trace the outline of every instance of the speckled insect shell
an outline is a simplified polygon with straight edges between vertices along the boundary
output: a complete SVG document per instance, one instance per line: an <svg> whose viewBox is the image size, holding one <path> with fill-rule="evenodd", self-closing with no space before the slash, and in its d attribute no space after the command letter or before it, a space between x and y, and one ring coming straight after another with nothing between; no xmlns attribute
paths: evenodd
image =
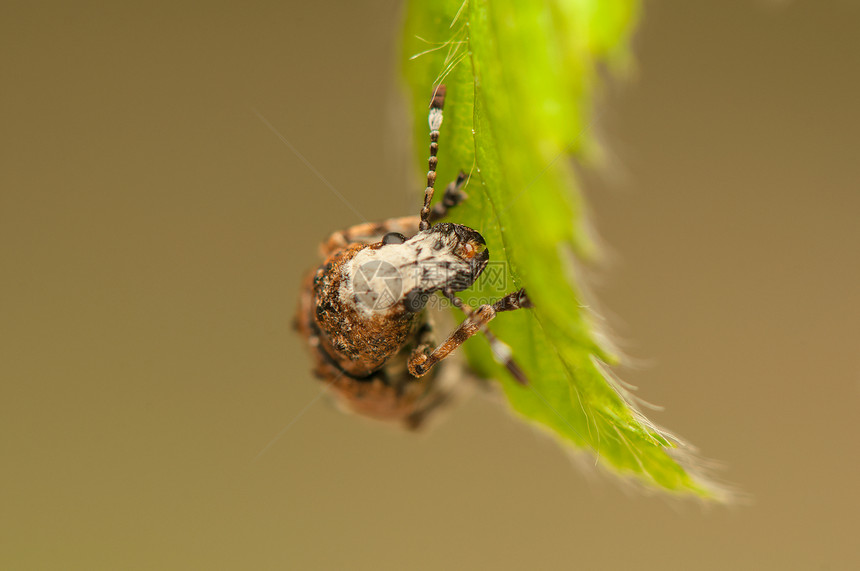
<svg viewBox="0 0 860 571"><path fill-rule="evenodd" d="M391 357L391 345L382 337L382 343L376 343L378 353L390 356L382 366L366 374L350 374L347 369L355 371L372 368L366 361L351 365L348 360L342 365L332 354L336 345L348 351L355 350L358 340L372 337L364 332L364 328L356 324L355 312L347 309L338 296L325 294L337 291L342 277L339 271L344 263L362 248L361 244L333 255L321 267L306 277L296 322L297 328L307 340L315 362L314 372L336 396L339 404L345 409L374 419L401 422L410 427L417 427L420 423L418 411L429 386L410 382L406 368L408 349L405 339L414 335L417 314L407 321L396 321L395 325L404 341L400 343L402 355ZM346 317L343 333L334 335L334 339L322 332L318 320L330 328L337 327L341 320L339 315L351 315L352 319ZM351 333L358 331L358 339L351 339Z"/></svg>
<svg viewBox="0 0 860 571"><path fill-rule="evenodd" d="M430 130L430 154L424 200L419 216L392 219L379 224L361 224L335 233L320 247L326 261L305 279L295 326L306 338L316 364L314 370L347 409L372 418L395 422L414 429L422 425L429 414L451 399L453 388L440 366L468 338L480 332L486 336L495 355L517 380L526 383L525 377L513 361L510 350L485 328L497 313L531 306L523 290L511 293L491 305L483 305L473 310L453 294L471 286L487 265L489 254L483 237L473 229L461 225L436 222L466 197L462 189L468 178L463 172L446 188L442 200L432 208L437 160L438 141L446 88L440 85L434 91L428 118ZM432 293L441 291L467 318L440 344L436 345L425 304Z"/></svg>
<svg viewBox="0 0 860 571"><path fill-rule="evenodd" d="M442 392L436 368L420 379L408 371L407 360L418 348L432 348L432 326L423 304L431 293L449 286L457 291L471 284L486 265L489 255L479 234L465 227L452 224L439 224L408 239L398 232L391 232L375 243L357 242L335 250L306 280L297 318L297 326L307 339L316 359L316 375L329 384L347 409L378 419L401 421L409 427L419 426L427 412L448 398L448 390ZM399 297L392 303L376 308L365 301L355 287L360 271L375 262L394 268L398 277ZM373 230L396 228L415 231L418 221L416 217L381 224Z"/></svg>

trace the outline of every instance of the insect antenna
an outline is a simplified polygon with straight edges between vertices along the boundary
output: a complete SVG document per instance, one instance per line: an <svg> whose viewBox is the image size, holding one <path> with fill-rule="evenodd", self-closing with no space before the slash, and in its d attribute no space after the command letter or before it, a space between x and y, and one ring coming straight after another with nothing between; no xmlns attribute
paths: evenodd
<svg viewBox="0 0 860 571"><path fill-rule="evenodd" d="M420 212L419 232L430 228L430 223L429 219L431 211L430 206L434 193L434 188L436 177L437 156L439 132L443 118L443 110L446 92L446 86L441 84L436 87L429 111L428 122L430 130L430 156L428 161L427 186L425 190L424 200L424 204Z"/></svg>

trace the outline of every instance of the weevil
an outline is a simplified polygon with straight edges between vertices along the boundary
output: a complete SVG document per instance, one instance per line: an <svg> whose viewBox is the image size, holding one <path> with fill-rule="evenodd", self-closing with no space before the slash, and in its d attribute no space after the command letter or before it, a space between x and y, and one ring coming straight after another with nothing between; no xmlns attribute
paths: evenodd
<svg viewBox="0 0 860 571"><path fill-rule="evenodd" d="M500 312L532 307L524 289L507 294L494 303L471 308L454 295L472 285L488 264L490 253L480 232L463 225L438 221L467 197L463 189L468 178L463 172L446 187L441 201L431 207L435 187L438 145L446 92L444 84L435 88L429 109L430 153L424 201L419 215L392 219L379 223L363 223L332 234L319 248L325 262L307 275L304 282L295 324L306 339L315 362L314 371L347 410L364 416L397 424L409 429L419 429L430 415L451 399L453 388L440 374L443 360L470 337L481 331L488 338L494 355L521 384L528 380L512 358L511 350L487 329L487 324ZM428 299L439 291L467 316L442 344L435 345L432 323L426 307Z"/></svg>

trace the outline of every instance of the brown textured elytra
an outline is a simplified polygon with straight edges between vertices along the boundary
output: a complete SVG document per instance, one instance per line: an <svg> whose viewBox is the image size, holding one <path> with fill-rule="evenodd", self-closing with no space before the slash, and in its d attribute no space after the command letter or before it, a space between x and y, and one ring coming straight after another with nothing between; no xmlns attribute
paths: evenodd
<svg viewBox="0 0 860 571"><path fill-rule="evenodd" d="M295 321L296 328L306 339L315 361L314 372L337 397L339 404L347 410L373 419L396 423L410 430L422 427L428 415L450 399L451 390L441 387L436 370L419 380L408 372L406 361L417 347L428 342L431 329L425 312L407 312L402 306L366 319L353 304L345 303L338 294L342 285L344 264L365 248L380 248L380 244L356 243L334 251L321 266L306 276ZM381 226L380 230L403 231L410 224L417 229L417 216ZM349 235L348 231L339 235L346 240Z"/></svg>
<svg viewBox="0 0 860 571"><path fill-rule="evenodd" d="M407 341L419 322L420 314L407 311L402 303L395 304L383 312L362 312L356 304L343 299L342 289L351 285L343 283L347 278L344 274L344 264L353 259L358 252L367 248L378 248L382 246L382 242L375 244L355 244L331 256L317 273L314 285L313 321L320 332L320 342L330 355L336 356L343 371L354 377L366 377L383 366Z"/></svg>

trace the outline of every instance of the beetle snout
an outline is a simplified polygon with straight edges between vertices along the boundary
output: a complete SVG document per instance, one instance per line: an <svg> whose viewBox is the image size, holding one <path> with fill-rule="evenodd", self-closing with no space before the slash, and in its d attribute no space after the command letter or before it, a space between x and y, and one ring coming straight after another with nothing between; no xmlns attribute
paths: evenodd
<svg viewBox="0 0 860 571"><path fill-rule="evenodd" d="M481 274L487 265L489 260L489 250L483 245L483 249L479 252L471 259L470 263L472 270L472 275L475 280Z"/></svg>

